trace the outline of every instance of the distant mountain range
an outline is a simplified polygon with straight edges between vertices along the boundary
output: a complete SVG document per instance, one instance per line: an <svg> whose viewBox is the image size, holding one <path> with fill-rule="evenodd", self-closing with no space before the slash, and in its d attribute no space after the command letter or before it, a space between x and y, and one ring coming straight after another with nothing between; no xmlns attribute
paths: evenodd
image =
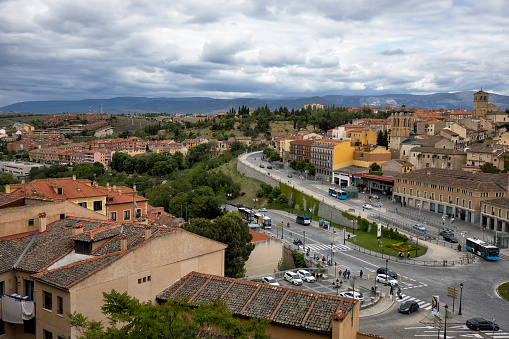
<svg viewBox="0 0 509 339"><path fill-rule="evenodd" d="M215 113L244 105L252 109L267 105L271 110L281 107L300 109L303 105L312 103L345 107L356 107L366 105L370 105L374 107L382 107L389 105L423 108L432 108L459 109L472 110L473 97L474 92L439 93L427 95L391 94L376 96L354 96L332 95L296 98L274 99L243 98L225 99L217 99L204 97L174 98L119 97L108 99L89 99L78 101L34 101L22 102L6 106L0 108L1 112L57 113L72 113L93 112L116 113ZM509 108L509 96L490 94L489 102L498 106L502 110Z"/></svg>

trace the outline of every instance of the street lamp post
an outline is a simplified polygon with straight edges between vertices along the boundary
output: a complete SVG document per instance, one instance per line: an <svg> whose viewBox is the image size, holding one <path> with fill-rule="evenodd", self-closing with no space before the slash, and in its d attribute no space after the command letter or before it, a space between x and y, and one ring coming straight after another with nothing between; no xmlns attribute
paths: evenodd
<svg viewBox="0 0 509 339"><path fill-rule="evenodd" d="M303 245L305 250L305 246L306 240L305 231L303 231L304 240L304 244Z"/></svg>
<svg viewBox="0 0 509 339"><path fill-rule="evenodd" d="M461 312L462 304L462 293L463 283L460 283L460 299L459 310L458 315L462 315L462 310Z"/></svg>
<svg viewBox="0 0 509 339"><path fill-rule="evenodd" d="M448 306L446 303L445 308L445 317L444 332L444 337L442 338L446 339L447 338L446 334L447 318Z"/></svg>
<svg viewBox="0 0 509 339"><path fill-rule="evenodd" d="M338 291L339 289L342 285L342 280L336 279L335 282L333 280L332 284L334 289L336 289L336 296L338 296Z"/></svg>
<svg viewBox="0 0 509 339"><path fill-rule="evenodd" d="M420 203L418 204L419 210L419 219L420 221L420 217L422 208L422 203Z"/></svg>

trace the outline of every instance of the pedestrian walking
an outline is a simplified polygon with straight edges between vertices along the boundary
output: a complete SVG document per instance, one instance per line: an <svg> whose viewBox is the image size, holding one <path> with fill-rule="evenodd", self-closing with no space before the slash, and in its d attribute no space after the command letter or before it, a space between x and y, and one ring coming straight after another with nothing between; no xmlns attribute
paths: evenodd
<svg viewBox="0 0 509 339"><path fill-rule="evenodd" d="M350 272L348 269L347 271L347 278L348 280L350 276Z"/></svg>
<svg viewBox="0 0 509 339"><path fill-rule="evenodd" d="M361 269L360 274L360 275L361 280L363 276L363 272Z"/></svg>

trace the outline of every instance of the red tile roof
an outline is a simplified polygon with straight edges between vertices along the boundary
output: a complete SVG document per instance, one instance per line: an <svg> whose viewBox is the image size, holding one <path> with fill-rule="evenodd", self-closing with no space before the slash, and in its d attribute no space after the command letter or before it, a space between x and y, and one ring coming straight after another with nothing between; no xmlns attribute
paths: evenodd
<svg viewBox="0 0 509 339"><path fill-rule="evenodd" d="M194 303L209 302L218 297L227 304L229 308L235 316L250 318L261 318L269 320L273 324L295 328L305 331L322 333L330 335L332 331L332 315L337 314L341 320L353 309L358 300L280 286L275 286L249 281L191 272L172 285L167 288L157 295L156 299L163 302L169 299L180 299L188 297L190 302Z"/></svg>
<svg viewBox="0 0 509 339"><path fill-rule="evenodd" d="M257 232L253 230L249 230L250 233L253 237L254 238L250 241L252 242L256 242L263 241L271 237L268 236L268 235Z"/></svg>
<svg viewBox="0 0 509 339"><path fill-rule="evenodd" d="M25 184L18 184L10 185L11 188L21 188L11 194L23 196L28 196L32 195L41 196L58 200L62 200L104 196L106 195L95 188L91 186L91 181L87 179L59 178L54 178L50 179L45 179L35 180ZM57 194L57 188L62 188L62 194Z"/></svg>

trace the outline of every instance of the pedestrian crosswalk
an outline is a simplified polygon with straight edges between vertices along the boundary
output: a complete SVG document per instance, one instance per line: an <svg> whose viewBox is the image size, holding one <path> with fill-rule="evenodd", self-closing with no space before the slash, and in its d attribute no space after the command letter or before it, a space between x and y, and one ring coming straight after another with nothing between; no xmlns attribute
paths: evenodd
<svg viewBox="0 0 509 339"><path fill-rule="evenodd" d="M499 260L509 261L509 255L501 254L499 254Z"/></svg>
<svg viewBox="0 0 509 339"><path fill-rule="evenodd" d="M420 309L430 310L431 308L431 304L430 302L426 302L416 298L409 296L410 295L401 294L401 299L396 296L395 300L399 302L410 301L414 301L418 303Z"/></svg>
<svg viewBox="0 0 509 339"><path fill-rule="evenodd" d="M331 245L329 244L323 244L317 243L319 244L306 244L305 246L306 250L309 247L311 251L331 251ZM346 245L345 245L336 244L332 246L332 251L336 250L337 251L344 251L351 250L351 248Z"/></svg>

